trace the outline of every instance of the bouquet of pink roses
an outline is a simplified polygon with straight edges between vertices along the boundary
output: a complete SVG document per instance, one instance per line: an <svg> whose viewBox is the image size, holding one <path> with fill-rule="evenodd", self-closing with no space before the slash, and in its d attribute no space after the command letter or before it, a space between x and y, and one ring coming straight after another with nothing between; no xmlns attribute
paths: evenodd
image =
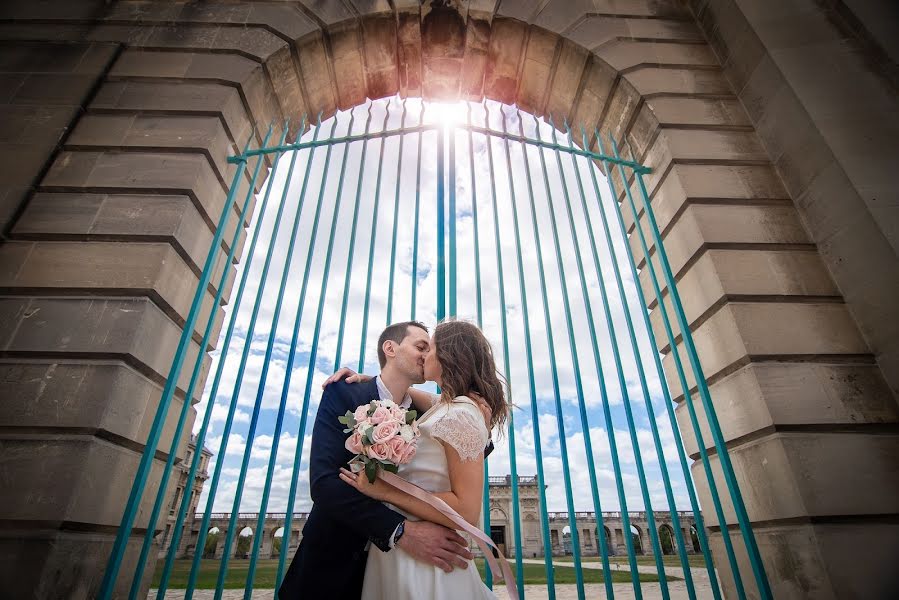
<svg viewBox="0 0 899 600"><path fill-rule="evenodd" d="M338 418L339 422L345 425L344 433L351 433L345 443L345 447L356 456L348 462L354 473L364 469L369 481L373 483L379 467L393 473L397 473L398 465L408 463L415 456L417 441L420 435L416 419L417 411L404 409L390 400L373 400L356 408L355 412L347 411L345 415Z"/></svg>

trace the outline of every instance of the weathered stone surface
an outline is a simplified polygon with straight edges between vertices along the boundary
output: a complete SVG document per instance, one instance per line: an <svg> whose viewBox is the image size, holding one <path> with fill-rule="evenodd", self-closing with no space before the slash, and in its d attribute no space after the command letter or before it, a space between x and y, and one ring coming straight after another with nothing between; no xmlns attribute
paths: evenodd
<svg viewBox="0 0 899 600"><path fill-rule="evenodd" d="M10 356L26 355L33 356L43 355L83 357L92 355L104 359L116 356L158 383L167 377L182 331L147 298L47 298L5 297L0 300L0 347ZM197 344L193 342L188 345L184 365L193 365L197 359ZM183 393L189 383L190 367L181 370L178 385Z"/></svg>
<svg viewBox="0 0 899 600"><path fill-rule="evenodd" d="M96 360L91 362L15 359L4 359L0 364L0 388L7 399L0 408L4 422L26 430L30 428L58 429L62 433L78 430L82 432L95 431L137 444L145 444L155 415L163 388L121 362ZM183 407L183 396L176 395L172 401L158 445L159 453L168 454L176 424ZM189 422L194 419L195 411L189 407L185 430L190 428ZM200 400L201 380L192 398L192 404ZM184 450L184 440L179 443L179 455Z"/></svg>
<svg viewBox="0 0 899 600"><path fill-rule="evenodd" d="M784 359L799 360L805 357L855 357L866 359L868 350L845 306L833 303L801 304L776 302L756 303L731 302L723 306L695 329L693 337L705 377L714 380L754 360L777 360ZM663 358L669 390L681 390L670 353ZM692 369L687 369L686 380L691 389L695 386L695 377ZM686 356L681 342L676 346L682 358Z"/></svg>
<svg viewBox="0 0 899 600"><path fill-rule="evenodd" d="M677 283L680 297L687 321L693 324L722 303L749 299L806 302L840 301L839 294L820 258L813 250L713 249L705 252L686 271ZM650 293L648 301L651 310L650 319L659 350L667 353L670 341L665 331L661 312L656 310L657 300L654 293ZM658 281L663 291L665 309L675 331L680 331L674 323L675 313L664 281Z"/></svg>
<svg viewBox="0 0 899 600"><path fill-rule="evenodd" d="M52 239L68 238L101 239L120 241L149 240L155 238L167 241L186 259L194 273L201 273L213 236L188 196L159 196L53 193L38 193L32 198L14 230L17 237ZM237 240L236 261L246 235L245 230L241 229L241 237ZM220 275L225 254L217 259L214 273ZM223 242L228 245L234 241L233 237Z"/></svg>
<svg viewBox="0 0 899 600"><path fill-rule="evenodd" d="M895 513L899 499L895 460L891 459L899 446L899 436L892 434L872 434L861 432L777 432L737 445L729 453L750 521L767 521L839 515L886 515ZM715 454L710 458L718 489L722 490L721 501L727 523L736 523L736 516ZM712 506L703 469L700 463L694 463L692 470L698 485L700 503L704 506ZM752 484L753 480L770 482L779 493L773 494ZM855 492L864 489L865 495Z"/></svg>
<svg viewBox="0 0 899 600"><path fill-rule="evenodd" d="M896 423L899 419L899 411L876 365L811 363L751 363L710 386L712 401L724 440L729 442L768 428L809 425L843 427L865 423ZM686 452L698 460L699 446L685 399L681 396L676 410ZM698 394L693 392L691 398L700 428L700 434L707 450L714 447L706 412Z"/></svg>
<svg viewBox="0 0 899 600"><path fill-rule="evenodd" d="M803 600L809 598L819 598L823 600L862 600L866 598L891 597L895 589L895 582L885 575L891 568L886 557L891 556L897 551L896 540L899 535L898 527L889 521L860 523L819 522L813 523L755 525L754 532L771 586L774 597L789 600ZM748 596L752 599L755 588L751 580L752 571L744 546L736 532L732 531L731 536ZM715 556L726 557L720 532L711 532L710 545ZM726 570L719 570L726 598L736 594L732 578Z"/></svg>
<svg viewBox="0 0 899 600"><path fill-rule="evenodd" d="M520 58L526 47L528 30L522 23L512 21L498 20L493 23L493 27L488 54L488 62L484 88L487 95L495 100L509 104L513 103L517 97L518 87Z"/></svg>
<svg viewBox="0 0 899 600"><path fill-rule="evenodd" d="M552 69L557 60L560 42L558 37L545 30L530 28L522 66L517 99L517 103L523 110L536 114L542 114L545 102L548 95L553 74Z"/></svg>
<svg viewBox="0 0 899 600"><path fill-rule="evenodd" d="M172 319L181 326L186 322L199 280L170 245L161 243L134 243L125 245L113 242L80 242L9 242L0 247L0 261L4 265L0 272L0 288L20 288L35 293L52 294L55 290L93 295L147 294ZM222 274L213 273L209 286L204 296L194 328L195 341L201 341L212 311L216 286ZM210 338L211 345L219 336L215 327ZM213 321L220 323L224 315L216 314Z"/></svg>

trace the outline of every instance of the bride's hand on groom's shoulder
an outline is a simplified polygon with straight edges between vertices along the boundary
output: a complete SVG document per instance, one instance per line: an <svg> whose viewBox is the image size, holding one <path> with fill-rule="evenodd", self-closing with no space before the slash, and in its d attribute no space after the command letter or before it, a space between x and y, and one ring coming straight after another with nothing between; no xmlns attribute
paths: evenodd
<svg viewBox="0 0 899 600"><path fill-rule="evenodd" d="M491 430L492 409L484 398L480 395L474 392L469 392L468 397L475 402L483 415L488 432Z"/></svg>
<svg viewBox="0 0 899 600"><path fill-rule="evenodd" d="M363 383L371 380L374 377L363 373L357 373L351 369L344 367L337 371L324 381L322 385L323 390L330 384L345 378L347 383Z"/></svg>

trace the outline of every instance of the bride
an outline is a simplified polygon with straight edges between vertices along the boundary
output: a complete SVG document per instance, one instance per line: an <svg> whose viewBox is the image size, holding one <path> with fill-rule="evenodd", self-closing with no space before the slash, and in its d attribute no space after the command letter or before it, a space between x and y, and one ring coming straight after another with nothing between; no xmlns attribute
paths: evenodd
<svg viewBox="0 0 899 600"><path fill-rule="evenodd" d="M478 327L463 321L446 321L436 326L424 364L424 378L439 385L442 393L438 396L409 388L413 403L419 414L418 423L421 433L415 458L408 464L400 465L398 475L444 501L472 525L479 526L482 503L484 471L483 452L490 436L480 404L490 408L490 429L503 426L509 409L489 343ZM497 598L483 583L473 563L466 569L456 569L448 573L432 565L418 561L404 552L383 552L373 546L369 553L364 578L362 600L430 598L448 600L460 598L490 599ZM342 468L340 478L367 496L389 504L412 520L428 520L456 530L456 525L445 515L428 504L379 479L371 484L363 474L359 476Z"/></svg>

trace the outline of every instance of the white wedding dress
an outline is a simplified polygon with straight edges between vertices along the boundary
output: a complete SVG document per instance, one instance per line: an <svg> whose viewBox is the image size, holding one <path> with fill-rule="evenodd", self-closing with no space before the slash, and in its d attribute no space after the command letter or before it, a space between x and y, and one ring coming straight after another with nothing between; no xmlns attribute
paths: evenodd
<svg viewBox="0 0 899 600"><path fill-rule="evenodd" d="M489 435L479 408L467 397L459 396L451 404L438 401L419 419L420 436L416 455L410 463L399 467L398 476L430 492L443 492L451 490L444 447L438 439L453 447L463 460L483 460L483 453ZM364 578L362 600L393 600L432 599L436 600L481 599L496 599L495 595L482 582L475 564L471 560L467 569L456 568L450 573L415 559L397 547L386 553L371 545ZM406 515L409 520L418 520L415 516Z"/></svg>

